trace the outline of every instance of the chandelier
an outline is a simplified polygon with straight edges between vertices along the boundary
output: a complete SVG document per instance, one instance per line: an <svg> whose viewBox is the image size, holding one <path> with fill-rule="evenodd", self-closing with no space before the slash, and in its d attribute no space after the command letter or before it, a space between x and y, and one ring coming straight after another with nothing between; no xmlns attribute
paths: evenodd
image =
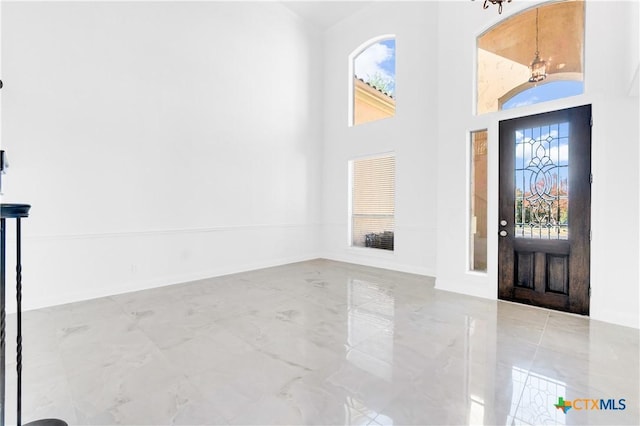
<svg viewBox="0 0 640 426"><path fill-rule="evenodd" d="M536 8L536 48L535 55L534 59L530 65L531 75L528 81L531 83L537 83L543 80L547 77L546 68L547 62L540 59L538 44L538 8Z"/></svg>
<svg viewBox="0 0 640 426"><path fill-rule="evenodd" d="M500 15L502 12L502 6L503 2L510 2L513 0L485 0L483 5L483 9L488 9L489 7L489 3L494 4L492 5L498 4L498 11Z"/></svg>

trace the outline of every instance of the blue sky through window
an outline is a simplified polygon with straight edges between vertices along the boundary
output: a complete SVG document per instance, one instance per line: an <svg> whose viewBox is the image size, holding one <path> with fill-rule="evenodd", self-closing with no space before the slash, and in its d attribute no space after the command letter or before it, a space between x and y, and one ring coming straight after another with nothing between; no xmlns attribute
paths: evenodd
<svg viewBox="0 0 640 426"><path fill-rule="evenodd" d="M581 81L574 81L562 80L534 86L517 94L502 105L503 110L525 106L562 98L578 95L583 93L585 84Z"/></svg>
<svg viewBox="0 0 640 426"><path fill-rule="evenodd" d="M396 64L395 58L396 46L395 39L387 39L375 43L370 46L359 54L354 61L354 70L356 77L362 79L366 82L375 81L382 81L386 82L386 91L390 94L394 94L395 90Z"/></svg>

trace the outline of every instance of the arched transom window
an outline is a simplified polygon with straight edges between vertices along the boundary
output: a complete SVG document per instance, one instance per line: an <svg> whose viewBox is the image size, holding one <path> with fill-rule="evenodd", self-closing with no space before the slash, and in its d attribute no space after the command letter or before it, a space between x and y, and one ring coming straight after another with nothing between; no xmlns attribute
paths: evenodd
<svg viewBox="0 0 640 426"><path fill-rule="evenodd" d="M494 26L477 38L477 113L480 114L558 99L583 93L584 69L584 2L580 0L568 0L538 6L515 15Z"/></svg>

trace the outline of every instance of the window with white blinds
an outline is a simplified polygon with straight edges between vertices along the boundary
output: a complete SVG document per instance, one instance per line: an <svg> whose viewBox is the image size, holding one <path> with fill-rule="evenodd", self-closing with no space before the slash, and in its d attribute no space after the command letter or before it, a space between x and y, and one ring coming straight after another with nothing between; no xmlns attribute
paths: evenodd
<svg viewBox="0 0 640 426"><path fill-rule="evenodd" d="M351 237L353 246L390 250L394 250L394 223L395 201L395 155L390 155L356 160L352 160L352 198Z"/></svg>

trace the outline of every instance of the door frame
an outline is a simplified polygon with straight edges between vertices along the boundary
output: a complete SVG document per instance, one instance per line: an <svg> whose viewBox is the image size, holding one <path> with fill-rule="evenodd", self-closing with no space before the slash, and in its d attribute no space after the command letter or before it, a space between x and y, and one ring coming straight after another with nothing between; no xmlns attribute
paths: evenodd
<svg viewBox="0 0 640 426"><path fill-rule="evenodd" d="M502 167L513 169L513 158L501 158L502 141L513 139L511 123L528 119L527 127L545 123L549 120L565 119L578 122L578 132L587 131L577 137L586 140L587 146L582 146L583 150L582 155L571 156L572 151L570 147L570 167L587 170L579 175L569 174L569 194L576 192L573 199L582 199L588 210L588 214L579 214L580 209L573 207L569 198L569 229L581 229L582 233L570 232L566 245L572 247L583 256L569 256L569 296L556 296L547 292L546 305L542 306L540 295L530 291L526 296L517 293L517 287L506 283L515 281L514 251L515 239L509 236L512 242L508 249L506 244L501 244L502 237L498 235L497 266L497 293L498 299L518 302L587 315L589 314L590 298L590 277L591 249L590 245L592 200L591 195L592 118L592 106L584 105L508 119L500 120L498 124L498 178L497 215L498 231L504 230L499 223L502 218L507 217L512 206L506 203L502 194L514 185L512 181L506 182L501 176L500 171ZM580 178L589 179L588 184L578 185L575 180ZM527 240L517 241L519 245L526 245Z"/></svg>

